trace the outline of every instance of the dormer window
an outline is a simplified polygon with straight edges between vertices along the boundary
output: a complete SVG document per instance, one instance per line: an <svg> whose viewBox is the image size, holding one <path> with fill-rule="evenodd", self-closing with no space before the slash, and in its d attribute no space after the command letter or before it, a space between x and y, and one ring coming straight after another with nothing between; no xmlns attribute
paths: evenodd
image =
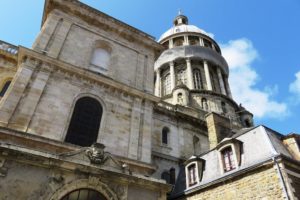
<svg viewBox="0 0 300 200"><path fill-rule="evenodd" d="M242 142L236 139L232 138L226 138L218 144L216 148L217 148L219 156L219 161L221 168L222 173L225 173L236 169L240 166L241 162L242 146Z"/></svg>
<svg viewBox="0 0 300 200"><path fill-rule="evenodd" d="M194 156L193 155L190 159L185 162L186 183L186 186L187 188L192 187L200 183L200 182L202 178L203 171L205 162L202 158Z"/></svg>
<svg viewBox="0 0 300 200"><path fill-rule="evenodd" d="M230 147L228 147L223 150L222 150L221 154L222 156L222 160L225 173L226 172L230 171L236 168L235 164L235 160L233 154L232 148Z"/></svg>
<svg viewBox="0 0 300 200"><path fill-rule="evenodd" d="M196 164L193 164L189 166L187 172L188 170L188 182L189 186L193 186L193 185L197 184L197 179L196 168Z"/></svg>

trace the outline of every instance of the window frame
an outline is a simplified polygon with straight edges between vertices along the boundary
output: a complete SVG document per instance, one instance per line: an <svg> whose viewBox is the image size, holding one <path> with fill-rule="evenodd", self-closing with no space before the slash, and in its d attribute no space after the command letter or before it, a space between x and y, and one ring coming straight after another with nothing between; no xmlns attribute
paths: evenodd
<svg viewBox="0 0 300 200"><path fill-rule="evenodd" d="M170 144L170 135L169 137L170 133L170 129L169 128L165 126L165 127L162 128L161 135L161 144L165 146L169 146Z"/></svg>
<svg viewBox="0 0 300 200"><path fill-rule="evenodd" d="M236 164L232 147L230 146L232 145L228 146L221 151L222 159L223 168L224 172L228 172L233 170L236 169Z"/></svg>
<svg viewBox="0 0 300 200"><path fill-rule="evenodd" d="M73 143L75 142L69 141L71 136L72 136L71 130L69 130L73 119L73 115L75 114L76 108L77 103L81 100L85 98L88 98L94 101L95 102L97 102L97 106L100 106L101 110L101 114L100 118L99 125L97 133L97 137L95 138L94 143L97 142L98 139L102 128L103 128L103 124L105 119L105 108L104 103L94 96L92 95L88 95L82 94L84 95L79 95L79 97L75 99L71 110L69 114L68 121L68 123L66 123L65 134L63 142L70 143L70 144L82 146L83 145L77 144Z"/></svg>
<svg viewBox="0 0 300 200"><path fill-rule="evenodd" d="M242 148L243 143L240 141L234 138L225 138L223 141L218 144L216 148L218 152L218 157L219 161L220 169L223 174L226 173L233 171L238 169L241 165L242 159L241 161L242 155ZM235 169L226 170L226 167L224 161L223 155L223 151L227 149L227 148L231 148L232 152L232 160L234 164Z"/></svg>
<svg viewBox="0 0 300 200"><path fill-rule="evenodd" d="M185 165L186 186L186 188L190 188L200 184L200 183L202 180L203 172L205 165L205 160L197 156L192 156L191 158L186 161L185 161L184 165Z"/></svg>
<svg viewBox="0 0 300 200"><path fill-rule="evenodd" d="M197 68L195 69L193 69L193 77L194 85L195 89L200 90L204 89L203 88L203 83L201 75L201 70Z"/></svg>

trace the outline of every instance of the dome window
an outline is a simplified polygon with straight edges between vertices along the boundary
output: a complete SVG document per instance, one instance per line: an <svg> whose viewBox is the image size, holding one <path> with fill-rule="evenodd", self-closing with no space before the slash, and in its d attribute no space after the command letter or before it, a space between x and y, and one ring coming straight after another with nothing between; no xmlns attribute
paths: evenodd
<svg viewBox="0 0 300 200"><path fill-rule="evenodd" d="M186 85L187 84L186 71L183 69L182 69L178 71L177 74L177 85L185 84Z"/></svg>
<svg viewBox="0 0 300 200"><path fill-rule="evenodd" d="M199 69L194 69L193 72L194 83L195 89L203 89L203 85L201 77L201 73Z"/></svg>
<svg viewBox="0 0 300 200"><path fill-rule="evenodd" d="M200 45L199 38L196 36L190 36L188 37L189 43L189 45Z"/></svg>
<svg viewBox="0 0 300 200"><path fill-rule="evenodd" d="M184 42L184 37L182 36L183 37L178 37L173 39L173 42L174 46L183 46Z"/></svg>
<svg viewBox="0 0 300 200"><path fill-rule="evenodd" d="M170 75L169 73L167 74L163 77L163 96L166 95L170 94L171 92L171 84Z"/></svg>
<svg viewBox="0 0 300 200"><path fill-rule="evenodd" d="M207 39L203 39L204 45L205 47L212 48L212 43L208 40Z"/></svg>

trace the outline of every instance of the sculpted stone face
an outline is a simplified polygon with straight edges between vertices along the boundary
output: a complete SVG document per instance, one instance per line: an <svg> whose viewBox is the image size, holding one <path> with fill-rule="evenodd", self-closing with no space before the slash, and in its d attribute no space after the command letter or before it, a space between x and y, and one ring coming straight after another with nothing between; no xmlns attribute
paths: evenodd
<svg viewBox="0 0 300 200"><path fill-rule="evenodd" d="M100 143L96 143L91 146L91 147L86 150L86 154L90 160L92 162L90 163L99 164L103 164L105 161L107 157L105 154L104 149L105 147L106 146Z"/></svg>

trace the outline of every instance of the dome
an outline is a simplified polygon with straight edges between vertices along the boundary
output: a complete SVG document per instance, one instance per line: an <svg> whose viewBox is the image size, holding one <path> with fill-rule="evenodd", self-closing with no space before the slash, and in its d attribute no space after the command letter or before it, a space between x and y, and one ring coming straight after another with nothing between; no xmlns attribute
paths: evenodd
<svg viewBox="0 0 300 200"><path fill-rule="evenodd" d="M161 36L158 41L159 42L160 42L164 39L174 34L188 32L200 33L205 35L209 37L212 35L199 28L193 25L182 24L180 25L174 26L167 31L163 34Z"/></svg>

